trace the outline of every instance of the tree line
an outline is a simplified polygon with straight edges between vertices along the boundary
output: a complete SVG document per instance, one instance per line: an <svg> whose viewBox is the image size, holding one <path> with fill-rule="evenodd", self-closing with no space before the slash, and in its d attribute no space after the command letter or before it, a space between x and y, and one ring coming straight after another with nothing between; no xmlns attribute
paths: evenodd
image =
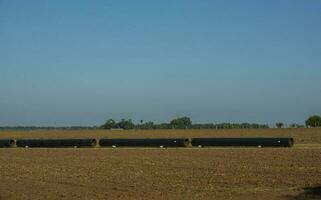
<svg viewBox="0 0 321 200"><path fill-rule="evenodd" d="M193 124L191 118L187 117L180 117L172 120L168 123L164 123L156 124L151 121L145 122L141 119L140 123L134 124L131 119L121 119L120 121L116 121L112 119L107 120L100 128L107 129L126 129L124 130L133 129L140 129L144 130L159 129L255 129L270 128L269 124L245 123L199 123ZM293 123L288 126L290 128L300 128L321 127L321 116L315 115L310 117L305 121L305 125ZM284 128L285 126L283 122L277 122L275 125L276 128Z"/></svg>
<svg viewBox="0 0 321 200"><path fill-rule="evenodd" d="M16 126L12 127L6 126L0 126L0 131L7 130L84 130L107 129L122 129L126 130L133 129L149 130L156 129L251 129L270 128L269 124L245 123L192 123L191 118L187 117L179 117L172 120L168 123L160 123L158 124L151 121L144 122L143 120L136 124L130 119L122 119L119 121L112 119L108 119L103 125L99 126L80 126L58 127L52 127L48 126L44 127L32 126ZM293 123L288 126L290 128L306 128L321 127L321 118L318 114L310 117L305 121L305 125ZM274 127L280 128L284 128L285 124L281 122L277 122Z"/></svg>
<svg viewBox="0 0 321 200"><path fill-rule="evenodd" d="M188 117L180 117L172 120L168 123L164 123L156 124L155 123L150 121L146 122L140 121L140 123L134 124L131 119L121 119L120 121L116 121L112 119L108 119L101 127L101 128L106 129L126 129L124 130L133 129L140 129L144 130L159 129L223 129L256 128L269 128L269 125L265 124L247 123L203 123L193 124L191 119Z"/></svg>

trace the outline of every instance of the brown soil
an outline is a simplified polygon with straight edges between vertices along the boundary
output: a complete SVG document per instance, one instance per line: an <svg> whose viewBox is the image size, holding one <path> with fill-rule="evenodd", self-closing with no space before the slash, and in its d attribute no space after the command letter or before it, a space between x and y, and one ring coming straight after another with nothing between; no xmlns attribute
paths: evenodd
<svg viewBox="0 0 321 200"><path fill-rule="evenodd" d="M21 199L136 199L261 199L265 200L278 199L298 200L303 199L321 199L320 189L321 183L321 166L320 129L308 129L303 131L306 135L297 131L290 131L286 128L283 135L280 130L274 132L269 130L260 131L255 135L252 130L247 132L242 130L237 133L226 131L200 131L195 133L188 131L165 132L160 131L150 132L122 132L123 136L162 136L206 136L210 135L221 136L242 136L246 134L253 136L264 136L264 132L268 133L273 136L290 136L290 134L311 144L300 144L293 148L212 148L148 149L135 149L131 148L121 149L88 148L80 149L26 149L22 148L0 149L0 200ZM23 137L83 137L120 136L121 132L95 131L66 132L46 131L37 131L35 132L12 132L0 133L2 138L12 135L16 138Z"/></svg>

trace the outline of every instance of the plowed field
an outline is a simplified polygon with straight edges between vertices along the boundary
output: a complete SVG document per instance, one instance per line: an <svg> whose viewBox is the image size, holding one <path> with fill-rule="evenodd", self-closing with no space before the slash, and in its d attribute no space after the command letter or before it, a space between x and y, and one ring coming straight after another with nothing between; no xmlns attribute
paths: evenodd
<svg viewBox="0 0 321 200"><path fill-rule="evenodd" d="M295 138L296 143L294 148L191 148L169 149L146 148L140 149L127 148L119 149L90 148L66 149L42 149L22 148L0 149L0 200L21 199L160 199L285 199L291 200L310 199L321 199L321 129L272 129L270 130L231 130L211 131L207 130L189 131L51 131L0 132L0 138L12 137L17 138L53 138L94 137L98 139L103 136L114 137L175 137L182 136L187 137L218 136L291 136Z"/></svg>

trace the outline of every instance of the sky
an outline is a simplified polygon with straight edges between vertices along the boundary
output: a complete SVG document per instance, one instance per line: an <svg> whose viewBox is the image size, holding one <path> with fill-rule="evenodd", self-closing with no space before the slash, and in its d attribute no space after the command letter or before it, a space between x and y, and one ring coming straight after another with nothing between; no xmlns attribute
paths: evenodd
<svg viewBox="0 0 321 200"><path fill-rule="evenodd" d="M107 119L131 118L136 122L141 121L167 122L171 119L181 116L190 116L194 122L235 122L274 123L280 121L287 123L303 123L308 116L321 113L321 0L272 0L268 1L258 0L174 0L153 1L149 0L112 0L67 0L0 0L0 126L75 126L100 125Z"/></svg>

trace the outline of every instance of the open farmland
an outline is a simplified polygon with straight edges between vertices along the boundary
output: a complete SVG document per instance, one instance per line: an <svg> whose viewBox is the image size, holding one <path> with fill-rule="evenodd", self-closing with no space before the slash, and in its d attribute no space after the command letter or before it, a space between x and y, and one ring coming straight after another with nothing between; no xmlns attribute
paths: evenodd
<svg viewBox="0 0 321 200"><path fill-rule="evenodd" d="M145 199L282 199L296 200L303 199L321 199L321 129L273 129L253 130L166 130L144 131L106 131L102 130L84 131L12 131L0 133L0 138L84 138L93 137L98 139L102 137L202 137L247 137L264 137L294 137L296 143L294 148L191 148L169 149L144 148L140 149L129 148L117 149L92 148L76 149L26 149L22 148L0 149L0 200L15 199Z"/></svg>

